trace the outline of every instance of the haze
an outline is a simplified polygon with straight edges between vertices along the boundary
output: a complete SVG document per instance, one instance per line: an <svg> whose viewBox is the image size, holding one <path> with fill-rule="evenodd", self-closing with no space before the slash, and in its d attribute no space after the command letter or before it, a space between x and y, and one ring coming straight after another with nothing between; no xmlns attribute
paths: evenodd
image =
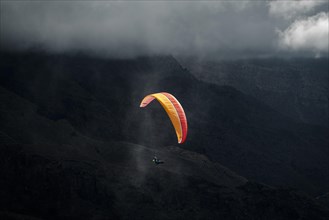
<svg viewBox="0 0 329 220"><path fill-rule="evenodd" d="M81 1L1 1L1 48L19 50L23 50L36 48L54 52L83 51L93 54L114 57L127 57L164 54L171 54L175 56L191 56L217 58L265 57L278 56L293 56L319 57L328 56L328 1L234 1L203 1L199 2L191 1Z"/></svg>

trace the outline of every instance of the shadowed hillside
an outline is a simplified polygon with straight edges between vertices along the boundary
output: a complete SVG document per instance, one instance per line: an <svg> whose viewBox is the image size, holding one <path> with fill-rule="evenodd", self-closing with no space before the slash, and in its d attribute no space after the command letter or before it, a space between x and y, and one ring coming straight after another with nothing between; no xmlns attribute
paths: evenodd
<svg viewBox="0 0 329 220"><path fill-rule="evenodd" d="M328 58L309 59L305 58L286 59L273 59L275 58L261 59L229 60L223 61L212 61L192 59L183 59L180 60L184 66L190 70L193 75L202 80L220 85L230 85L245 93L253 96L267 104L278 111L296 120L304 122L328 127L328 95L329 91L328 83L329 77L328 73L329 69L328 62Z"/></svg>
<svg viewBox="0 0 329 220"><path fill-rule="evenodd" d="M0 134L2 146L6 153L1 161L6 166L14 169L2 169L6 177L2 183L6 187L5 198L10 198L9 192L27 197L18 199L23 202L36 193L40 193L32 206L24 211L24 207L11 207L18 202L14 200L4 206L9 212L45 217L52 207L57 215L65 215L60 211L63 204L75 204L70 207L69 216L76 215L74 209L84 210L81 215L122 216L127 219L132 212L140 218L150 218L158 214L162 218L179 218L184 215L199 218L187 207L199 207L200 219L210 214L209 218L222 217L242 219L258 218L262 220L262 215L285 219L301 218L309 215L315 218L325 216L325 212L306 197L302 197L289 190L281 190L250 182L217 164L221 164L249 179L275 186L293 187L313 195L324 194L328 181L328 138L325 129L295 122L253 98L242 93L229 86L219 86L199 81L179 65L173 57L144 57L127 60L114 60L95 58L82 55L50 55L39 53L14 54L1 53L1 99ZM175 95L184 107L189 123L188 141L180 147L206 155L210 160L198 154L167 147L177 142L172 126L166 115L159 104L153 103L145 109L139 109L140 100L148 93L166 91ZM49 179L60 182L61 176L68 176L61 185L54 184L50 191L63 193L52 199L48 197L46 188L40 191L28 188L37 183L39 171L45 175L41 181L42 187L48 187ZM164 166L155 167L151 160L155 153L166 160ZM45 213L32 209L41 199L45 199ZM17 181L27 182L27 193L21 193L25 186L9 184ZM70 191L67 199L65 189L67 185ZM228 202L224 190L228 186ZM83 208L91 204L93 208L89 210ZM267 210L260 215L258 209ZM307 207L298 202L306 201ZM143 206L135 207L140 202ZM274 210L283 209L282 213ZM208 203L199 201L214 201Z"/></svg>

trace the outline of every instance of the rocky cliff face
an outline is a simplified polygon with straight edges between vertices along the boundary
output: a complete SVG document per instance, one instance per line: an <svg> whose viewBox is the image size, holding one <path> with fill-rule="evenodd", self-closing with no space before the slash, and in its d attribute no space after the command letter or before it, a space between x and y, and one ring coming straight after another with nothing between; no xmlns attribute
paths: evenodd
<svg viewBox="0 0 329 220"><path fill-rule="evenodd" d="M327 216L327 211L307 196L302 196L287 188L294 187L309 194L324 194L328 181L327 169L328 137L325 129L295 122L253 98L245 95L232 87L205 83L195 78L172 57L141 58L126 60L113 60L94 58L82 55L52 55L36 53L19 54L1 53L0 94L0 110L1 176L1 216L17 217L62 218L80 218L84 216L92 218L143 218L180 219L186 216L190 218L263 219L294 219L311 217L317 220ZM144 109L139 109L139 102L145 95L156 91L170 91L181 101L186 111L189 123L189 134L187 143L181 146L189 151L171 147L176 140L172 126L161 106L155 103ZM285 190L251 182L229 170L234 171L250 179L277 186L285 186ZM155 166L151 161L154 154L165 160L164 166Z"/></svg>
<svg viewBox="0 0 329 220"><path fill-rule="evenodd" d="M325 58L321 59L301 59L285 60L275 59L226 61L200 61L193 59L182 59L183 66L187 68L198 78L207 82L215 83L219 85L230 85L245 93L253 96L267 104L278 111L296 120L306 123L316 124L328 127L328 96L329 92L328 85L328 71L329 73L328 59Z"/></svg>

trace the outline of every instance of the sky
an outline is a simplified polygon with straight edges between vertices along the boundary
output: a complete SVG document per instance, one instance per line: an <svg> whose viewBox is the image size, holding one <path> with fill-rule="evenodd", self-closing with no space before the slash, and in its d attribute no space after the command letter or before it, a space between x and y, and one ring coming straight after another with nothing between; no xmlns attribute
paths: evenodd
<svg viewBox="0 0 329 220"><path fill-rule="evenodd" d="M259 1L255 0L245 1L156 1L30 1L26 0L18 1L7 1L1 0L0 16L0 42L1 48L20 50L37 48L53 52L83 51L88 53L114 57L127 57L170 54L176 56L194 56L216 58L266 57L277 56L285 56L328 57L328 1L317 0L297 1L286 1L282 0L268 1Z"/></svg>

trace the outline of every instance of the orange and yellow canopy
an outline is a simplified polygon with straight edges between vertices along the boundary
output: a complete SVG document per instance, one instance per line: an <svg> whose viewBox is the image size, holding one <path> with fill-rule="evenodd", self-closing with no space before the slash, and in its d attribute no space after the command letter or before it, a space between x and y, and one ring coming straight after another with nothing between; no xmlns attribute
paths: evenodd
<svg viewBox="0 0 329 220"><path fill-rule="evenodd" d="M155 99L160 103L167 113L175 129L178 140L178 143L182 143L186 140L187 132L188 129L186 116L184 110L179 102L174 96L170 94L165 92L160 92L162 93L156 93L148 95L143 99L140 105L140 107L145 107L151 102Z"/></svg>

